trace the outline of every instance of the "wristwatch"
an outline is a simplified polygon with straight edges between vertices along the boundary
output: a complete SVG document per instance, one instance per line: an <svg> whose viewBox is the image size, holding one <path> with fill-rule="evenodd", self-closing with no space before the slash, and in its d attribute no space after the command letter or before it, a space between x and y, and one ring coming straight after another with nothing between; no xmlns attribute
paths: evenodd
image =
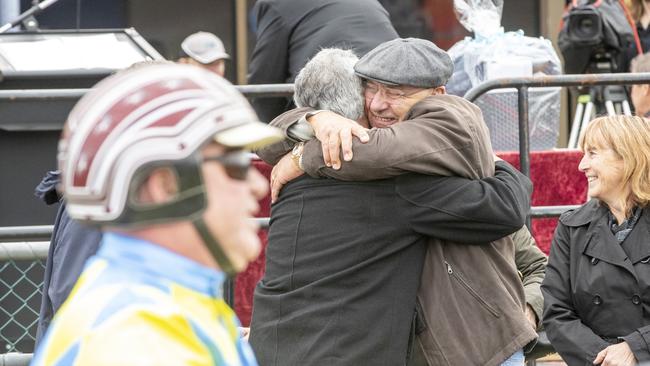
<svg viewBox="0 0 650 366"><path fill-rule="evenodd" d="M304 142L300 142L295 145L294 146L291 153L291 158L295 166L302 171L304 171L302 163L302 159L304 147Z"/></svg>
<svg viewBox="0 0 650 366"><path fill-rule="evenodd" d="M309 122L308 119L322 112L326 111L328 110L314 110L316 111L311 111L306 113L299 119L299 123L307 123L309 126Z"/></svg>

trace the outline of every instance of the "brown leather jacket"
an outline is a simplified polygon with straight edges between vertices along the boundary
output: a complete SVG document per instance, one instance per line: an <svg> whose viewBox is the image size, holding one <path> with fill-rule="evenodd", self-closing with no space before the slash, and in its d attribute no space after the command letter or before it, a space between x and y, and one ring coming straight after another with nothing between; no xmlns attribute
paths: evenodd
<svg viewBox="0 0 650 366"><path fill-rule="evenodd" d="M515 245L510 236L493 242L480 245L459 244L431 238L425 260L418 297L420 322L416 330L418 340L430 365L498 365L515 352L535 340L536 334L525 318L524 312L525 302L523 286L514 261ZM494 172L493 154L487 129L479 108L464 99L448 95L439 95L426 98L414 105L402 122L387 128L369 130L370 142L363 144L356 140L353 147L355 156L352 161L343 163L340 170L334 170L324 165L319 141L315 140L306 143L303 155L304 171L313 176L325 176L343 180L365 180L380 179L411 172L427 174L452 175L477 179L492 176ZM309 109L298 109L284 114L272 123L285 130ZM264 153L265 157L277 154L277 159L270 159L273 164L285 153L291 144L286 142L269 148Z"/></svg>

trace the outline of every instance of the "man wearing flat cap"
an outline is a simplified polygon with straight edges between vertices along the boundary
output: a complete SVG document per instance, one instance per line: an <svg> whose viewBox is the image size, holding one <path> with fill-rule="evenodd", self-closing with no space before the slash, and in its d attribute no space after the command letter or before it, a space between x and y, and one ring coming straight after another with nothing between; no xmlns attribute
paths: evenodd
<svg viewBox="0 0 650 366"><path fill-rule="evenodd" d="M501 221L505 212L513 217L528 211L530 182L504 162L494 162L488 134L477 107L460 98L444 95L444 85L452 70L448 56L429 41L404 38L382 44L362 58L353 68L364 80L365 108L369 125L385 127L368 130L333 112L301 108L286 113L271 123L286 129L292 139L257 152L265 161L277 164L272 175L273 186L301 174L285 186L272 208L265 276L256 287L250 341L262 365L332 364L433 365L498 365L515 354L522 358L521 349L536 336L525 317L523 289L514 265L512 240L500 239L522 227L524 221ZM354 140L354 156L330 168L323 161L323 153L328 154L331 147L316 140L295 144L305 130L296 128L308 119L320 140L333 135L337 145L354 134L368 141L364 144ZM416 295L421 275L429 291L419 290L418 304L428 306L416 316ZM297 148L283 158L283 153L293 145ZM489 212L499 212L499 218L490 216ZM422 77L416 81L408 72ZM339 179L313 179L327 176ZM474 189L485 189L481 195Z"/></svg>

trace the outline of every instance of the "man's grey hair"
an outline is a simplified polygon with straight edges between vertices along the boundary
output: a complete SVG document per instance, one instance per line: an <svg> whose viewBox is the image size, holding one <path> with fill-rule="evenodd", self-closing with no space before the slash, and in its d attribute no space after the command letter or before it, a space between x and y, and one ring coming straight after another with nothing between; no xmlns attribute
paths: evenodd
<svg viewBox="0 0 650 366"><path fill-rule="evenodd" d="M649 72L650 72L650 54L643 54L635 57L631 62L630 71L634 73Z"/></svg>
<svg viewBox="0 0 650 366"><path fill-rule="evenodd" d="M308 107L329 110L352 120L358 120L364 113L363 89L361 79L355 75L354 66L359 59L352 51L334 48L326 48L317 53L304 67L299 73L295 80L294 103L299 107Z"/></svg>

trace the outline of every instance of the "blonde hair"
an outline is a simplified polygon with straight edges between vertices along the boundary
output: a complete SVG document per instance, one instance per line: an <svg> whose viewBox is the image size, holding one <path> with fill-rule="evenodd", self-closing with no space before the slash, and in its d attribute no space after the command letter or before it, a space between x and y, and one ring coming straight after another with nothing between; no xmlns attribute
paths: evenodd
<svg viewBox="0 0 650 366"><path fill-rule="evenodd" d="M642 1L644 0L626 0L625 2L627 6L630 11L632 17L635 22L639 22L643 14L644 10L643 4Z"/></svg>
<svg viewBox="0 0 650 366"><path fill-rule="evenodd" d="M614 151L623 161L623 177L621 185L629 185L631 190L630 196L624 204L625 212L630 211L635 204L645 208L650 201L650 120L639 116L627 116L617 115L597 118L590 122L581 135L579 143L580 149L584 152L593 147L602 148L608 148Z"/></svg>

